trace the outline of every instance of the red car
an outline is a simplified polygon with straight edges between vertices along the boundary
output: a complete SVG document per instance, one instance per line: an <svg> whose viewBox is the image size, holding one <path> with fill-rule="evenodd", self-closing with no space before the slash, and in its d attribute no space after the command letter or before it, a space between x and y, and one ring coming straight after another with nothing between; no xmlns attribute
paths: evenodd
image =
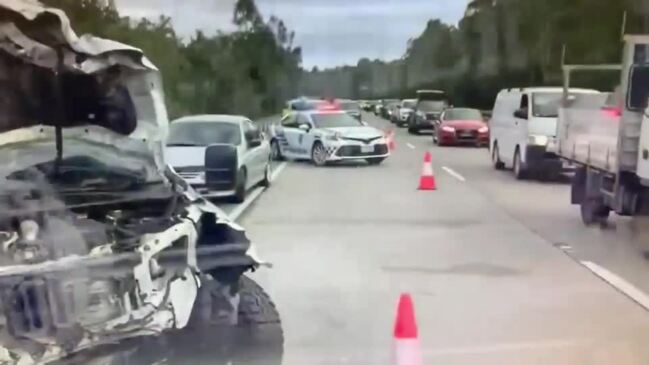
<svg viewBox="0 0 649 365"><path fill-rule="evenodd" d="M439 146L468 144L479 146L488 146L489 140L489 129L487 124L486 124L480 111L476 109L464 108L449 108L444 111L440 117L440 119L436 124L433 134L433 142Z"/></svg>

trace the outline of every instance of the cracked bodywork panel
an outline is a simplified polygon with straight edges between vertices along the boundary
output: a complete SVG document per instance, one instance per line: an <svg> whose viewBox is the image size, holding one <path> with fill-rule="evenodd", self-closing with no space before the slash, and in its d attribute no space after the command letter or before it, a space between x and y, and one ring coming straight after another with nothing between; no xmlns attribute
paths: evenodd
<svg viewBox="0 0 649 365"><path fill-rule="evenodd" d="M242 228L230 221L221 210L199 196L164 163L163 148L168 122L159 72L139 49L109 40L74 33L65 14L32 1L0 0L0 304L0 363L30 364L47 362L84 349L130 337L155 334L186 326L202 285L216 286L230 306L227 321L236 320L239 277L262 264ZM111 72L117 72L120 82L107 91L101 88ZM126 128L119 124L131 119L136 123Z"/></svg>

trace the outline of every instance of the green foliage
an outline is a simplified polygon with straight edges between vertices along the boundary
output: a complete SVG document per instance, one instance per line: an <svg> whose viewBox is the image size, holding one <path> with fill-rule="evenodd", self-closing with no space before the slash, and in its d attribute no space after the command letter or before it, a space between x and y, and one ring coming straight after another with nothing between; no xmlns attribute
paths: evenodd
<svg viewBox="0 0 649 365"><path fill-rule="evenodd" d="M469 2L465 15L456 26L446 24L437 19L429 20L421 35L408 41L407 51L401 60L378 64L362 58L352 72L352 90L338 90L343 94L366 98L377 97L412 97L418 88L441 88L449 92L455 104L491 108L497 91L501 88L561 84L561 61L565 46L567 63L619 63L621 55L621 36L624 13L627 13L627 33L649 33L649 3L644 0L474 0ZM574 80L578 86L611 89L618 81L609 74L576 76ZM343 68L332 70L340 75L344 73ZM318 76L311 72L305 78ZM332 73L331 78L340 78Z"/></svg>
<svg viewBox="0 0 649 365"><path fill-rule="evenodd" d="M208 36L199 31L187 42L178 37L172 25L172 19L164 16L155 20L143 19L136 20L120 16L116 9L97 0L43 0L46 5L64 10L70 19L74 30L80 34L88 33L126 43L142 49L147 56L160 70L163 76L168 109L172 117L190 114L215 113L244 114L252 117L276 112L281 106L282 101L295 96L300 75L301 49L293 46L294 33L288 30L283 21L273 16L266 23L252 0L237 0L233 14L233 22L239 28L233 33Z"/></svg>

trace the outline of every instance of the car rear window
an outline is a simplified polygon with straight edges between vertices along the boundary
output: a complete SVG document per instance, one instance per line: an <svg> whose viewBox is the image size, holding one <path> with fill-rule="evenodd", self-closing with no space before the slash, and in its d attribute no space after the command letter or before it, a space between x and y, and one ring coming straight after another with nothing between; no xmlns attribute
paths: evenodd
<svg viewBox="0 0 649 365"><path fill-rule="evenodd" d="M211 144L221 143L237 145L241 144L241 135L239 125L234 123L206 121L198 121L194 122L185 122L173 123L170 125L169 136L167 143L168 146L207 146Z"/></svg>

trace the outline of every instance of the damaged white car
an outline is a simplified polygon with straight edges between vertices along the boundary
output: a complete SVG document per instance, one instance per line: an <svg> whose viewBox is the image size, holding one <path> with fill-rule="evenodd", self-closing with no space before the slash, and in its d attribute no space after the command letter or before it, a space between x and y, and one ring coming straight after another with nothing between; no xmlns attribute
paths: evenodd
<svg viewBox="0 0 649 365"><path fill-rule="evenodd" d="M159 71L137 48L90 36L76 37L65 14L30 1L0 0L0 364L46 363L129 338L192 331L206 332L213 336L230 325L247 326L247 332L269 323L277 327L273 340L281 351L282 337L277 310L262 289L243 274L260 266L245 233L216 207L199 196L164 163L163 146L168 124ZM209 342L211 336L195 336L194 342Z"/></svg>

